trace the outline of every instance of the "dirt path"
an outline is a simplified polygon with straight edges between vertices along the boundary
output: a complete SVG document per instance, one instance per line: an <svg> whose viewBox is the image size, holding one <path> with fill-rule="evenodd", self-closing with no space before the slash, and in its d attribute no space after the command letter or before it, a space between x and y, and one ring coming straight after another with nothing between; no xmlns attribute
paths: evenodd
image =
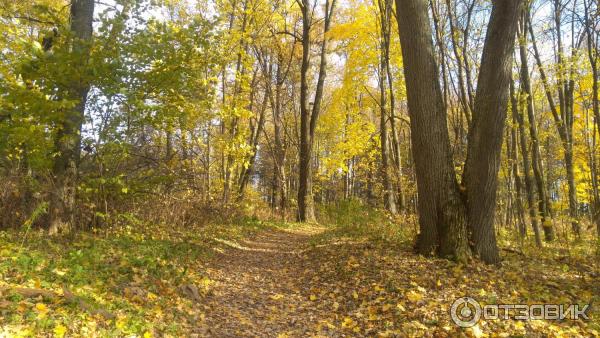
<svg viewBox="0 0 600 338"><path fill-rule="evenodd" d="M497 267L480 264L460 265L446 260L427 258L412 254L409 248L390 248L388 244L377 245L370 242L334 237L315 246L310 245L311 237L323 229L304 229L290 231L275 229L261 232L252 238L236 243L224 243L223 250L204 267L204 271L215 283L199 305L203 314L196 322L196 337L441 337L478 336L482 333L512 332L516 335L547 335L555 330L564 330L568 336L588 336L586 322L576 321L555 322L533 321L525 325L516 321L481 321L474 330L463 330L452 322L449 312L452 301L466 295L512 304L521 301L523 296L552 303L583 303L572 294L592 294L593 278L566 278L558 265L553 275L545 276L543 284L524 282L538 279L549 266L523 260L519 257L508 257L505 266ZM520 265L519 273L515 272L516 263ZM556 292L560 289L569 292Z"/></svg>
<svg viewBox="0 0 600 338"><path fill-rule="evenodd" d="M275 230L268 232L261 232L254 237L238 243L229 243L223 253L216 258L208 272L210 279L216 282L212 292L205 300L206 314L201 326L202 336L221 337L255 337L300 336L308 335L310 324L316 321L316 316L314 302L306 295L307 285L301 285L302 276L306 271L305 253L310 237L317 229L298 231Z"/></svg>

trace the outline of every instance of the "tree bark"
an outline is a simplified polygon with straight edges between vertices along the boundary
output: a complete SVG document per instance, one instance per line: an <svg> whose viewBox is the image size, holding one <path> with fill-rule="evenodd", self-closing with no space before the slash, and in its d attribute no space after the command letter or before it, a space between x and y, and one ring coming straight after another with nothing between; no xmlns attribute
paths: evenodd
<svg viewBox="0 0 600 338"><path fill-rule="evenodd" d="M468 144L468 154L465 166L465 176L468 195L468 219L474 245L474 253L487 263L497 263L500 259L494 229L494 217L496 201L497 179L499 167L503 133L509 96L509 84L511 77L513 51L521 0L498 0L494 3L488 27L483 51L481 65L475 97L472 127L469 133Z"/></svg>
<svg viewBox="0 0 600 338"><path fill-rule="evenodd" d="M514 92L514 85L511 85L513 92L512 98L513 102L513 115L518 124L518 131L520 142L520 148L523 160L523 169L526 193L531 226L534 233L536 243L538 246L542 246L542 242L538 225L537 213L536 209L537 205L535 198L534 186L532 180L530 172L530 162L529 153L527 147L527 140L523 113L518 108L518 101Z"/></svg>
<svg viewBox="0 0 600 338"><path fill-rule="evenodd" d="M541 223L544 234L545 241L554 241L554 233L550 213L550 208L546 186L543 174L538 133L536 124L533 97L529 72L529 67L527 55L527 26L529 23L524 13L521 20L521 27L519 37L519 53L521 65L520 68L521 92L521 97L525 102L527 113L529 130L532 143L532 166L538 193L538 210L541 217Z"/></svg>
<svg viewBox="0 0 600 338"><path fill-rule="evenodd" d="M389 38L390 34L389 25L391 14L391 10L385 0L378 0L380 28L380 57L379 78L380 100L379 104L380 108L380 130L381 152L381 172L383 187L383 198L385 208L392 214L397 214L397 210L390 170L389 149L387 122L388 113L387 112L387 91L386 84L388 84L388 69L387 65L389 62Z"/></svg>
<svg viewBox="0 0 600 338"><path fill-rule="evenodd" d="M420 232L417 242L417 251L424 254L436 253L440 256L464 260L470 255L467 232L467 226L471 233L474 253L487 263L498 263L499 257L494 228L494 219L498 173L507 106L512 54L521 0L495 1L488 27L482 58L469 137L467 160L465 166L466 200L463 186L459 186L454 168L447 126L446 113L439 82L426 0L396 0L397 14L404 64L409 110L411 121L411 134L417 177L417 185L419 196L419 212Z"/></svg>
<svg viewBox="0 0 600 338"><path fill-rule="evenodd" d="M406 82L409 113L411 120L411 137L416 171L419 200L418 204L420 231L416 245L417 252L426 255L436 254L443 257L465 260L470 255L466 227L466 210L454 169L447 126L446 114L440 86L438 80L438 69L436 64L430 24L428 16L427 1L419 0L396 0L396 7Z"/></svg>
<svg viewBox="0 0 600 338"><path fill-rule="evenodd" d="M587 53L591 68L592 74L592 102L593 116L596 127L593 135L594 141L596 136L596 130L600 130L600 117L599 84L598 55L598 47L595 43L594 32L592 29L592 20L590 6L587 0L584 0L585 24L587 47ZM591 169L594 196L593 215L593 220L596 225L598 238L600 238L600 195L598 192L598 186L597 169L595 164ZM593 160L595 157L595 150L592 150L591 156ZM596 164L597 161L590 161L591 163Z"/></svg>
<svg viewBox="0 0 600 338"><path fill-rule="evenodd" d="M298 213L297 217L299 222L315 222L314 199L312 192L312 150L316 125L319 116L324 87L324 82L326 77L327 59L327 46L328 39L326 34L329 30L336 0L326 0L325 7L324 29L323 38L321 45L320 62L317 82L312 109L309 108L308 79L308 73L310 66L310 50L311 46L310 31L313 20L313 11L308 0L296 0L302 11L302 54L301 73L300 106L301 123L300 128L299 171L298 200Z"/></svg>
<svg viewBox="0 0 600 338"><path fill-rule="evenodd" d="M518 226L521 237L526 237L526 229L522 193L522 183L518 163L519 163L517 134L519 126L517 118L519 113L518 108L518 102L515 94L514 85L514 80L511 78L510 87L511 108L512 114L512 120L510 134L510 146L509 150L510 158L510 170L514 179L515 189L515 200ZM539 246L542 242L536 242ZM539 232L536 239L539 239Z"/></svg>
<svg viewBox="0 0 600 338"><path fill-rule="evenodd" d="M535 38L532 25L528 23L528 28L530 35L535 58L540 74L546 97L548 101L563 148L564 152L564 160L569 191L569 209L573 231L579 236L580 232L580 228L577 218L577 212L576 189L573 168L573 151L572 136L573 116L571 106L573 105L566 104L565 91L572 100L572 86L568 83L564 84L564 79L560 71L558 76L559 108L556 105L552 93L552 89L547 78ZM560 11L555 10L555 22L557 30L556 36L560 37ZM560 39L557 43L559 49L558 54L562 55L562 42ZM562 56L558 58L558 64L564 67ZM531 23L529 11L527 13L527 20ZM556 0L554 5L557 6Z"/></svg>
<svg viewBox="0 0 600 338"><path fill-rule="evenodd" d="M54 234L63 231L69 231L74 225L74 210L76 195L78 168L81 144L81 130L84 118L87 97L90 86L84 73L89 55L89 49L93 33L93 24L94 0L72 0L70 14L72 38L72 49L76 62L72 66L80 75L81 80L73 82L68 92L68 97L78 101L74 109L66 112L64 120L58 123L55 144L58 155L55 159L53 169L54 185L50 202L49 214L50 218L49 233Z"/></svg>

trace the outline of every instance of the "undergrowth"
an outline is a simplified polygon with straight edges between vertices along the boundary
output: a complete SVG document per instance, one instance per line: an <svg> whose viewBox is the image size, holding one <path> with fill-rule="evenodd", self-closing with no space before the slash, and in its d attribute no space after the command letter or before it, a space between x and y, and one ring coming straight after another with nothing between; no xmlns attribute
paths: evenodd
<svg viewBox="0 0 600 338"><path fill-rule="evenodd" d="M414 222L415 222L414 216L401 215L393 216L383 210L366 205L360 201L351 199L334 204L321 206L319 210L320 223L325 225L327 229L323 234L315 238L315 241L326 241L335 238L344 238L350 240L364 240L377 244L406 247L410 246L415 234Z"/></svg>
<svg viewBox="0 0 600 338"><path fill-rule="evenodd" d="M200 227L173 227L168 224L146 225L133 222L128 226L85 232L58 238L48 237L43 231L35 229L12 230L0 232L0 337L34 337L49 333L60 338L68 332L83 336L120 336L135 335L148 337L165 334L176 336L188 331L199 313L193 302L180 292L181 285L193 285L201 294L210 292L212 281L205 276L203 264L218 250L222 239L233 240L240 239L271 226L255 218L236 217L225 223L209 223ZM17 288L46 291L57 297L40 296L28 298L15 291ZM75 294L78 302L65 301L64 292Z"/></svg>

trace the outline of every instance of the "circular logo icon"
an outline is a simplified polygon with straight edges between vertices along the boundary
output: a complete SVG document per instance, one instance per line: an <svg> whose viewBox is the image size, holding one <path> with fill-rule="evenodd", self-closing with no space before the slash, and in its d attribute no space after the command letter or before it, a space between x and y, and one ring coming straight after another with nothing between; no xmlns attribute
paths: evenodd
<svg viewBox="0 0 600 338"><path fill-rule="evenodd" d="M465 328L474 326L479 320L481 316L482 310L480 304L474 299L470 297L462 297L455 300L452 305L450 311L451 317L455 324L461 327Z"/></svg>

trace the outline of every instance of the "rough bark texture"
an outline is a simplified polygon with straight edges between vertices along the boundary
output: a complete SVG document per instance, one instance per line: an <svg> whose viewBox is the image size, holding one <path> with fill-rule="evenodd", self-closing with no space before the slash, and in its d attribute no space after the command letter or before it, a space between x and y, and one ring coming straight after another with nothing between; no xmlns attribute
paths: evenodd
<svg viewBox="0 0 600 338"><path fill-rule="evenodd" d="M486 35L474 105L472 128L469 133L468 146L468 154L465 170L466 185L468 194L468 221L474 245L474 253L487 263L495 263L500 260L494 230L494 218L496 201L497 179L499 167L503 133L509 96L509 84L511 77L511 64L521 0L507 0L505 1L495 1Z"/></svg>
<svg viewBox="0 0 600 338"><path fill-rule="evenodd" d="M469 249L466 228L466 212L454 170L447 125L445 108L439 83L427 6L427 1L396 0L397 13L406 82L409 112L411 120L411 137L416 171L419 200L418 204L420 232L416 245L417 252L426 255L437 254L443 257L452 257L459 260L466 259L469 255Z"/></svg>
<svg viewBox="0 0 600 338"><path fill-rule="evenodd" d="M311 155L312 141L310 138L310 122L312 113L309 108L308 95L308 71L310 67L309 59L310 53L310 33L311 15L307 2L303 2L301 9L303 18L302 23L302 52L301 75L300 98L300 117L301 122L300 129L299 169L298 202L298 221L314 221L314 211L312 208L312 203L313 196L310 188L311 168Z"/></svg>
<svg viewBox="0 0 600 338"><path fill-rule="evenodd" d="M66 112L64 120L59 124L55 142L55 146L58 153L53 166L54 185L50 201L49 216L49 232L53 234L63 231L67 231L74 226L74 210L77 181L78 164L80 155L81 139L81 130L84 118L87 95L89 91L89 86L83 74L77 78L85 80L77 80L73 82L68 93L69 98L79 101L73 110ZM94 0L72 0L70 14L72 38L72 51L77 61L73 66L79 72L83 73L89 56L89 44L92 38L93 29L92 27L94 7Z"/></svg>
<svg viewBox="0 0 600 338"><path fill-rule="evenodd" d="M499 262L499 257L494 228L494 219L498 170L508 101L512 54L521 0L495 1L488 27L483 53L469 136L468 152L464 175L468 200L464 200L463 187L459 187L454 168L447 126L447 121L434 52L431 29L428 15L427 0L396 0L397 14L404 65L409 111L411 119L411 135L417 178L420 231L416 249L425 255L434 252L443 257L451 256L460 260L469 256L467 227L470 231L474 253L487 263Z"/></svg>

